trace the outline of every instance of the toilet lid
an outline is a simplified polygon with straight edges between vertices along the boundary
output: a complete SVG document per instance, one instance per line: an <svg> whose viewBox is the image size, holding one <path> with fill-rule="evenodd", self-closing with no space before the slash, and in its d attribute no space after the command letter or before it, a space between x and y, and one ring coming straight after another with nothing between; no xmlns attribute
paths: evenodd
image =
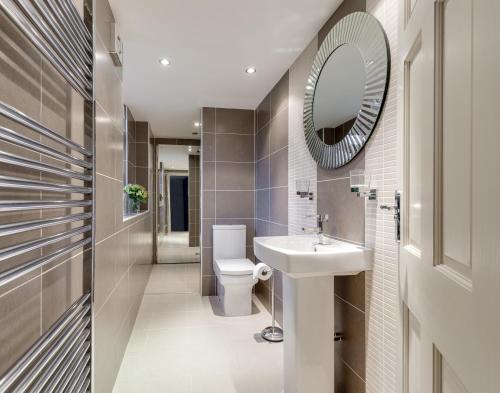
<svg viewBox="0 0 500 393"><path fill-rule="evenodd" d="M253 274L254 264L251 260L247 259L217 259L215 262L218 269L222 275L248 275Z"/></svg>

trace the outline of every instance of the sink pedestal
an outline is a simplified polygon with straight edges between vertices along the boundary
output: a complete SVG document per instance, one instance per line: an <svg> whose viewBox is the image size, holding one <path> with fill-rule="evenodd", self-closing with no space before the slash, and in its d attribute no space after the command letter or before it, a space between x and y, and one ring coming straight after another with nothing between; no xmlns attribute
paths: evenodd
<svg viewBox="0 0 500 393"><path fill-rule="evenodd" d="M334 276L324 276L293 278L285 274L283 276L284 330L284 393L332 393L334 389Z"/></svg>

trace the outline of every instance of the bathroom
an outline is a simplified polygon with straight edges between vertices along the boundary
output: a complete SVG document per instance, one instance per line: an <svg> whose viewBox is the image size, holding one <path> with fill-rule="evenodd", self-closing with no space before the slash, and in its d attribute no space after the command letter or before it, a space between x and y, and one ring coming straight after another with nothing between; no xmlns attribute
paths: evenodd
<svg viewBox="0 0 500 393"><path fill-rule="evenodd" d="M0 392L185 393L492 393L500 392L500 313L497 302L500 297L500 208L495 196L500 194L496 93L500 88L500 3L494 0L315 0L240 1L0 0Z"/></svg>

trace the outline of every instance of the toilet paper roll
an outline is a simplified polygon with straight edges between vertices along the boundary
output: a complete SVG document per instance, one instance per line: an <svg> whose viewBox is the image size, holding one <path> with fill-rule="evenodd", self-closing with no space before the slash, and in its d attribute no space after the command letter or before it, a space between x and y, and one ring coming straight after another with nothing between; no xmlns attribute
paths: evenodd
<svg viewBox="0 0 500 393"><path fill-rule="evenodd" d="M268 280L271 277L272 273L272 269L267 265L263 263L259 263L254 266L253 273L253 279L257 278L264 281Z"/></svg>

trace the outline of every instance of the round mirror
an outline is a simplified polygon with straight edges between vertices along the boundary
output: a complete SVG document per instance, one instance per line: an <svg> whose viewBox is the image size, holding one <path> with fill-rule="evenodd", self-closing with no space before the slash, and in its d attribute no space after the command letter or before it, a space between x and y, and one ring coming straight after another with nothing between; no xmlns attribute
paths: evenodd
<svg viewBox="0 0 500 393"><path fill-rule="evenodd" d="M304 106L304 121L306 142L313 157L320 166L328 168L336 168L347 164L361 151L374 129L383 106L388 83L389 67L389 50L384 32L378 21L369 14L357 12L347 16L336 24L325 39L316 56L307 84Z"/></svg>

